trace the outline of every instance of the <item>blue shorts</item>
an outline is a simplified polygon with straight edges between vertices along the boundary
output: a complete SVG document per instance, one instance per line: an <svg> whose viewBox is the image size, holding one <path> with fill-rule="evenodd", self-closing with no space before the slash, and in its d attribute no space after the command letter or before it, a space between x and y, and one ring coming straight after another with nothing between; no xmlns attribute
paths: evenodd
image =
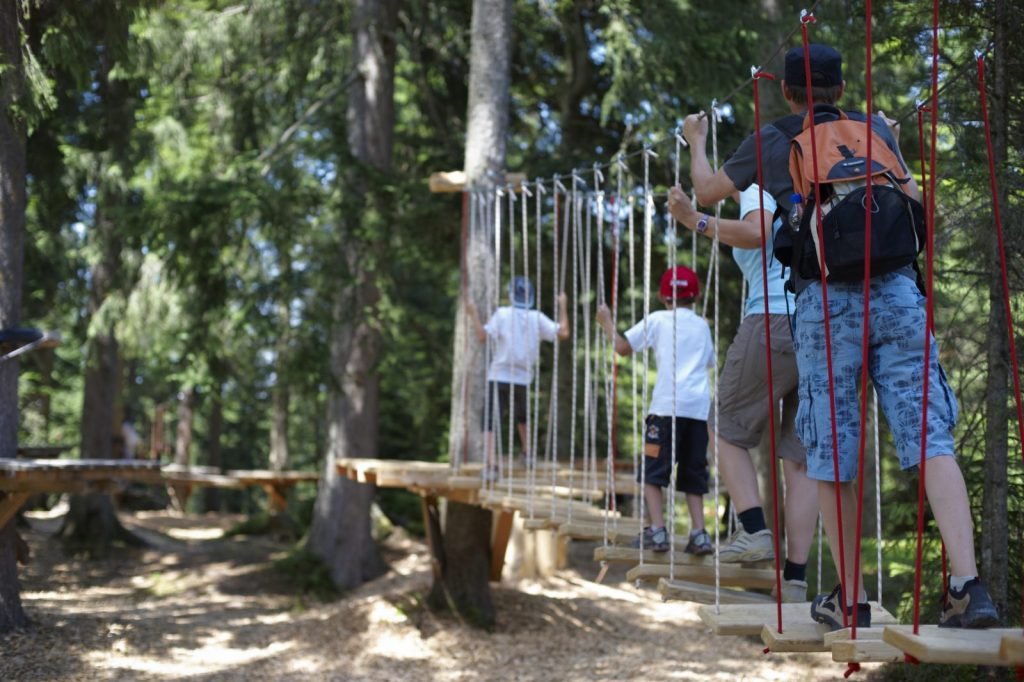
<svg viewBox="0 0 1024 682"><path fill-rule="evenodd" d="M911 469L920 463L925 338L931 343L929 384L927 458L954 454L953 430L957 417L957 402L939 362L934 336L926 333L925 297L919 293L914 280L900 273L891 273L871 279L868 369L894 440L902 469ZM834 481L834 469L821 285L816 283L803 290L797 297L794 340L800 378L797 432L807 449L807 473L812 479ZM863 283L829 283L828 287L840 482L856 479L860 421L858 400L862 362L863 318Z"/></svg>

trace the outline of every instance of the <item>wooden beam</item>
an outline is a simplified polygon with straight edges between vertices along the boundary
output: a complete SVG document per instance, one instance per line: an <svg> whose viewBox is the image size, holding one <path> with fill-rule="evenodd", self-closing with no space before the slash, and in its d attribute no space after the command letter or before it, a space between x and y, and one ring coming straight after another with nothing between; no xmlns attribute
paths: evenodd
<svg viewBox="0 0 1024 682"><path fill-rule="evenodd" d="M661 578L672 578L713 585L715 580L715 570L713 564L701 564L695 565L679 564L675 566L675 575L670 577L668 564L645 564L641 566L636 566L627 572L627 580L632 581L638 580L654 582ZM775 581L775 570L765 568L747 568L734 564L721 564L719 568L720 586L765 589L771 589Z"/></svg>
<svg viewBox="0 0 1024 682"><path fill-rule="evenodd" d="M448 193L461 192L465 189L467 178L464 171L458 170L459 171L437 172L432 173L429 178L429 187L431 192L436 193ZM518 185L522 182L526 180L526 174L521 172L512 172L505 175L505 184L512 184L518 190Z"/></svg>
<svg viewBox="0 0 1024 682"><path fill-rule="evenodd" d="M1019 637L1021 630L1016 628L1011 629L1005 628L981 630L974 630L958 628L941 628L936 625L920 625L919 634L914 635L912 625L893 625L885 627L882 640L923 663L962 664L992 666L1005 666L1013 664L1000 657L1000 647L1004 636Z"/></svg>
<svg viewBox="0 0 1024 682"><path fill-rule="evenodd" d="M773 598L769 604L735 606L731 605L723 605L717 609L713 606L701 606L698 610L699 617L716 635L727 636L759 636L765 624L775 627L777 620L777 607ZM789 625L800 623L811 625L809 610L810 602L783 603L782 608L783 625L785 630ZM893 624L897 622L895 616L875 603L871 602L873 624L880 625Z"/></svg>
<svg viewBox="0 0 1024 682"><path fill-rule="evenodd" d="M19 509L23 505L30 495L28 492L10 492L6 493L0 493L0 529L5 528L8 523L12 520Z"/></svg>
<svg viewBox="0 0 1024 682"><path fill-rule="evenodd" d="M1019 666L1024 665L1024 637L1019 632L1015 635L1006 635L1001 638L999 652L1000 658L1010 664Z"/></svg>
<svg viewBox="0 0 1024 682"><path fill-rule="evenodd" d="M830 651L833 639L841 639L841 635L832 634L829 626L811 621L809 604L803 603L792 618L787 619L784 611L782 633L778 633L776 617L773 611L769 620L765 620L761 633L762 640L771 651L784 652L817 652ZM875 602L871 602L872 612L872 624L880 631L882 627L897 623L895 617ZM872 636L872 628L858 628L858 638L865 637Z"/></svg>
<svg viewBox="0 0 1024 682"><path fill-rule="evenodd" d="M716 597L714 587L699 583L661 578L658 582L658 590L664 601L677 600L705 604L714 604ZM720 588L718 597L721 604L742 604L746 605L755 604L774 603L773 597L764 594L727 588Z"/></svg>
<svg viewBox="0 0 1024 682"><path fill-rule="evenodd" d="M873 627L869 628L857 628L857 640L851 640L851 628L825 633L824 642L831 649L833 660L837 662L877 663L900 662L904 660L903 652L882 641L884 627Z"/></svg>
<svg viewBox="0 0 1024 682"><path fill-rule="evenodd" d="M599 546L594 549L593 555L594 561L605 561L615 563L626 563L637 565L640 561L640 552L638 548L618 546ZM698 556L680 551L675 551L674 558L676 565L713 565L713 557L707 556ZM658 564L669 564L673 556L668 552L658 552L648 549L643 551L643 559L645 563Z"/></svg>
<svg viewBox="0 0 1024 682"><path fill-rule="evenodd" d="M513 526L515 511L503 511L498 516L492 542L491 567L490 582L500 582L507 548Z"/></svg>

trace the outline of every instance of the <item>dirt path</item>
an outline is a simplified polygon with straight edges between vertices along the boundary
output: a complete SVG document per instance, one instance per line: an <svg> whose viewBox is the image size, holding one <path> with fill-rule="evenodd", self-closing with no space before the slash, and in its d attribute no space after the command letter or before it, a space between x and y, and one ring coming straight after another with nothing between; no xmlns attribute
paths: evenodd
<svg viewBox="0 0 1024 682"><path fill-rule="evenodd" d="M60 520L35 517L27 537L37 556L23 574L23 598L34 627L0 639L0 680L574 680L805 680L840 679L844 668L824 655L762 656L760 643L751 638L713 638L702 628L693 605L661 602L654 593L596 585L569 571L551 579L495 588L500 623L493 635L476 631L418 607L430 581L424 546L408 539L390 540L386 549L392 572L329 604L298 597L282 583L270 564L285 548L267 540L222 538L222 531L238 519L223 516L175 518L161 512L125 517L126 523L153 541L155 548L116 559L87 562L69 559L48 538Z"/></svg>

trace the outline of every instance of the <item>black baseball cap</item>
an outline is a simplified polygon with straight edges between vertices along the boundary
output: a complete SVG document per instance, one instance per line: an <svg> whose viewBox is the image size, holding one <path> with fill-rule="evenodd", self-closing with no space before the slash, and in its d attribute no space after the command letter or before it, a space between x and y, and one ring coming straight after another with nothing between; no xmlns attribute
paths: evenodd
<svg viewBox="0 0 1024 682"><path fill-rule="evenodd" d="M838 51L829 46L820 44L810 44L808 49L812 82L812 86L823 87L836 86L843 84L842 69L842 58ZM803 47L794 47L787 52L785 60L785 80L787 85L792 86L806 87L804 55Z"/></svg>

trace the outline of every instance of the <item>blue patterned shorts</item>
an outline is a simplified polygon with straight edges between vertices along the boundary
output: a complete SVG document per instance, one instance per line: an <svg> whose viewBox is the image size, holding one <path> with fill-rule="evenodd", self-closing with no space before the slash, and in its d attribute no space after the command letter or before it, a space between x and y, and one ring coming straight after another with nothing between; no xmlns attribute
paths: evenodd
<svg viewBox="0 0 1024 682"><path fill-rule="evenodd" d="M898 272L872 278L870 297L870 319L868 361L870 377L878 394L880 407L891 429L902 469L911 469L920 463L925 338L931 343L929 386L927 456L954 455L953 429L957 418L957 402L939 362L934 337L926 333L925 300L912 279ZM835 481L821 284L813 283L797 296L794 339L800 379L797 433L807 449L807 470L811 479ZM829 283L828 289L840 482L854 480L857 475L857 455L860 423L858 398L862 363L863 317L863 283Z"/></svg>

